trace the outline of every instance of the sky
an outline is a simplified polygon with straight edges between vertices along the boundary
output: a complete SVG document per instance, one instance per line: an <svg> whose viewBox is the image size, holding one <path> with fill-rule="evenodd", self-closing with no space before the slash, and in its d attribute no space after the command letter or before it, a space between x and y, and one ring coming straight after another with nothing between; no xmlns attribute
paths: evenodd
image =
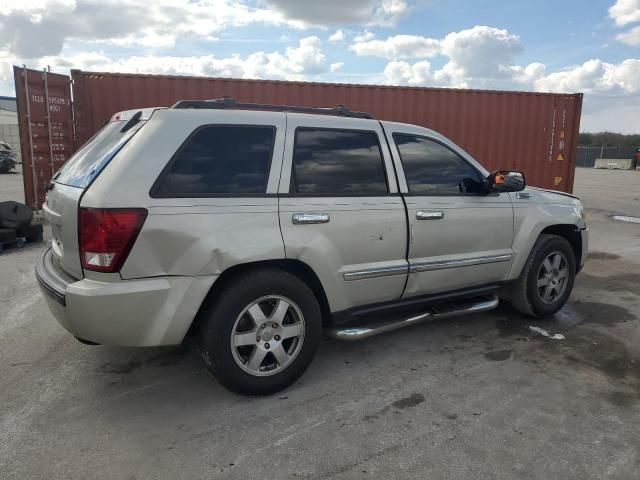
<svg viewBox="0 0 640 480"><path fill-rule="evenodd" d="M585 93L581 131L612 131L640 134L640 0L508 0L147 0L0 0L0 95L14 95L12 64L67 73L72 68L98 72L154 73L352 83Z"/></svg>

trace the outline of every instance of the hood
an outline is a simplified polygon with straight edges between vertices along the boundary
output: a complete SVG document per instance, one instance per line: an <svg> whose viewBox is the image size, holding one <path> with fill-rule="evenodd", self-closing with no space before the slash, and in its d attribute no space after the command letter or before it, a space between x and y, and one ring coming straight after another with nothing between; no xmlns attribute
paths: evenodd
<svg viewBox="0 0 640 480"><path fill-rule="evenodd" d="M565 192L546 189L538 187L528 187L524 190L531 194L532 198L541 203L568 204L581 204L579 197L573 195Z"/></svg>

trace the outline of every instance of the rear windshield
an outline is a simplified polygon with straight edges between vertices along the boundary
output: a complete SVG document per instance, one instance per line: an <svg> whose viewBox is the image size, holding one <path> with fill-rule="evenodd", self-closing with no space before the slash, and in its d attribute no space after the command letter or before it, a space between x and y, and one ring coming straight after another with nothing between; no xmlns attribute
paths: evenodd
<svg viewBox="0 0 640 480"><path fill-rule="evenodd" d="M116 154L146 122L138 121L133 125L123 119L122 121L110 121L100 130L71 157L54 177L55 182L75 187L86 188Z"/></svg>

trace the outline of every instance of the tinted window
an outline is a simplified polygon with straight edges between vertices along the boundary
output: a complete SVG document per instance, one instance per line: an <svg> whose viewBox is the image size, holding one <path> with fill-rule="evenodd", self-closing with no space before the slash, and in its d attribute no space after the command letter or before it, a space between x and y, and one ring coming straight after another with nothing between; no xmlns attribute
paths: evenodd
<svg viewBox="0 0 640 480"><path fill-rule="evenodd" d="M293 191L301 194L372 195L387 193L387 184L382 157L377 135L373 132L358 132L352 131L304 128L297 130L294 151Z"/></svg>
<svg viewBox="0 0 640 480"><path fill-rule="evenodd" d="M447 194L476 193L480 191L481 185L481 179L479 173L463 159L451 150L437 142L416 136L394 134L394 140L399 151L408 186L409 192L432 195Z"/></svg>
<svg viewBox="0 0 640 480"><path fill-rule="evenodd" d="M275 135L274 127L254 126L207 126L197 130L186 142L176 154L155 193L160 195L177 196L190 196L224 194L265 194Z"/></svg>

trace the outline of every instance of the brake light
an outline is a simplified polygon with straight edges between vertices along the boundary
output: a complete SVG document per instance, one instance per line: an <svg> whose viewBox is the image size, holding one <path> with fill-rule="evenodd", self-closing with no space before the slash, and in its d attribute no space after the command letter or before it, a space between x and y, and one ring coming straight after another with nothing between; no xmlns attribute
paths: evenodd
<svg viewBox="0 0 640 480"><path fill-rule="evenodd" d="M117 272L125 261L142 227L148 212L144 209L104 209L80 208L79 232L81 264L84 269L102 272Z"/></svg>

